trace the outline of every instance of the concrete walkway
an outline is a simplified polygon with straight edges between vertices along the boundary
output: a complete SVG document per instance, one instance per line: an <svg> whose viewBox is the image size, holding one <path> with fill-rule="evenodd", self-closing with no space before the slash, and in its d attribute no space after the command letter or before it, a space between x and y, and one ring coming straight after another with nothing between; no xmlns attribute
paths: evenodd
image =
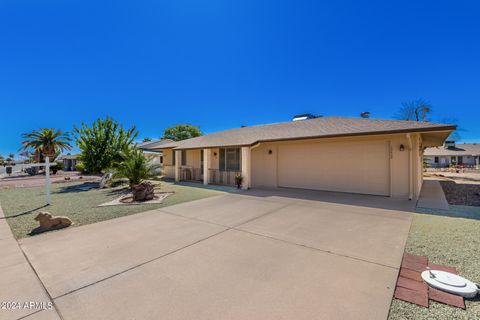
<svg viewBox="0 0 480 320"><path fill-rule="evenodd" d="M425 178L420 195L417 203L417 207L422 208L433 209L437 209L448 210L449 206L447 201L443 190L438 179L432 178Z"/></svg>
<svg viewBox="0 0 480 320"><path fill-rule="evenodd" d="M0 303L6 303L0 306L0 319L4 320L17 319L54 319L60 319L57 313L50 297L27 260L13 236L5 218L0 203L0 250L1 254L0 265Z"/></svg>
<svg viewBox="0 0 480 320"><path fill-rule="evenodd" d="M245 193L218 196L93 224L23 239L20 244L55 303L63 319L256 319L386 319L390 305L411 221L412 202L377 197L296 190L252 190ZM29 282L36 282L33 273Z"/></svg>

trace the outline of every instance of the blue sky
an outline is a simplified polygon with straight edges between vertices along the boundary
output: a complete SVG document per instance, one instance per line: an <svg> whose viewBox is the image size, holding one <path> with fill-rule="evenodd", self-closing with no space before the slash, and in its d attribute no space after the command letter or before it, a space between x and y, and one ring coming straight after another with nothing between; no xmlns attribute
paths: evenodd
<svg viewBox="0 0 480 320"><path fill-rule="evenodd" d="M127 126L135 124L143 137L160 137L165 127L180 123L198 124L206 133L239 126L291 120L292 115L307 112L324 115L357 116L362 111L370 111L375 118L391 118L404 101L421 98L427 99L435 108L431 119L457 118L463 141L480 141L480 40L480 4L476 1L262 1L255 0L203 1L176 0L166 1L75 1L1 0L0 8L0 155L19 150L22 133L41 127L55 127L68 131L83 121L91 122L98 117L111 116Z"/></svg>

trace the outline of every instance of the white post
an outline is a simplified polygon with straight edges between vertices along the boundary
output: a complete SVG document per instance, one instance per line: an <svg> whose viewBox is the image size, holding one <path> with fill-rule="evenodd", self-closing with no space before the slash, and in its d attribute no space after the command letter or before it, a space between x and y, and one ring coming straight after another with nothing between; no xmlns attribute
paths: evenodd
<svg viewBox="0 0 480 320"><path fill-rule="evenodd" d="M211 149L204 149L203 155L204 153L203 166L203 183L204 185L208 185L209 184L210 174L209 170L211 158Z"/></svg>
<svg viewBox="0 0 480 320"><path fill-rule="evenodd" d="M243 178L242 185L242 189L247 190L245 189L249 189L251 182L251 152L250 147L242 147L241 150L241 173Z"/></svg>
<svg viewBox="0 0 480 320"><path fill-rule="evenodd" d="M51 184L50 177L50 165L49 158L50 157L46 156L45 161L45 190L46 200L46 204L49 205L51 204L50 185Z"/></svg>
<svg viewBox="0 0 480 320"><path fill-rule="evenodd" d="M179 182L180 180L180 165L182 160L181 158L181 154L182 154L180 150L173 150L174 153L175 151L175 182Z"/></svg>
<svg viewBox="0 0 480 320"><path fill-rule="evenodd" d="M409 165L408 163L409 171L409 200L413 200L413 183L414 185L413 176L413 146L412 139L410 134L406 134L406 136L408 144L408 159Z"/></svg>

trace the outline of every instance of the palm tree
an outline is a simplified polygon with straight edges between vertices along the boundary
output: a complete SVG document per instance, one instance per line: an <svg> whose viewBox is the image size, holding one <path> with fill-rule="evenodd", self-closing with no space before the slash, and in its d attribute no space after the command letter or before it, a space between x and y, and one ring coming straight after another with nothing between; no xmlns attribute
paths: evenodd
<svg viewBox="0 0 480 320"><path fill-rule="evenodd" d="M127 178L129 181L129 185L132 190L134 186L139 184L147 180L158 176L157 170L160 166L156 164L152 164L150 159L146 157L140 149L133 148L127 152L123 152L121 155L123 160L116 167L114 176L117 177Z"/></svg>
<svg viewBox="0 0 480 320"><path fill-rule="evenodd" d="M72 148L70 144L71 140L68 133L64 133L60 130L52 128L41 128L28 133L26 133L21 136L27 140L22 142L23 145L22 150L33 149L35 153L35 161L41 161L43 156L49 156L51 160L54 160L57 154L62 151L67 150L71 150Z"/></svg>

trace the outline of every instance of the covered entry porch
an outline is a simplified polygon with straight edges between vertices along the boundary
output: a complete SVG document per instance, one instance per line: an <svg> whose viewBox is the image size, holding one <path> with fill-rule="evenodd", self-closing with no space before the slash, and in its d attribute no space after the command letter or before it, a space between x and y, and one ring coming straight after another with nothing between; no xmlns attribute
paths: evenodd
<svg viewBox="0 0 480 320"><path fill-rule="evenodd" d="M243 177L242 188L247 190L251 185L251 154L250 147L233 147L221 148L187 149L180 150L172 149L164 151L164 175L174 179L178 182L181 181L191 181L207 184L235 186L235 176L240 175Z"/></svg>

